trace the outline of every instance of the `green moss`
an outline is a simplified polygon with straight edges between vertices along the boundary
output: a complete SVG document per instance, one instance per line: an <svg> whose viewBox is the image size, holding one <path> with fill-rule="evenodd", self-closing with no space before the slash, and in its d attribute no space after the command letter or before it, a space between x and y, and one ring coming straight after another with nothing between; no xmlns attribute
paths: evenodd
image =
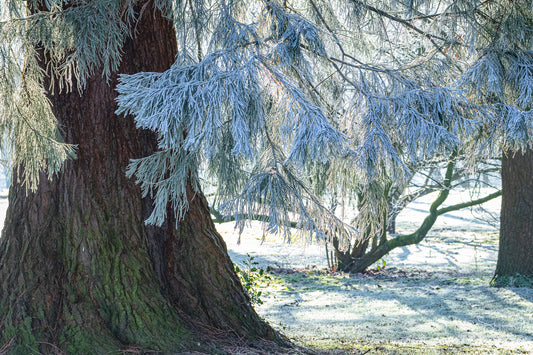
<svg viewBox="0 0 533 355"><path fill-rule="evenodd" d="M140 349L170 352L182 351L184 343L189 342L191 335L174 309L161 294L155 275L150 275L151 270L142 269L152 265L147 254L128 244L121 234L112 228L102 228L103 231L80 228L72 229L67 226L63 240L62 250L69 281L64 285L67 304L63 306L62 315L65 322L59 334L59 347L68 354L115 353L128 348L128 344ZM93 250L88 264L80 262L80 240L89 245L99 245L98 250Z"/></svg>
<svg viewBox="0 0 533 355"><path fill-rule="evenodd" d="M303 291L311 289L315 290L328 289L342 287L346 282L347 276L343 275L333 275L317 273L312 273L299 272L295 273L287 274L284 273L271 275L271 279L268 284L269 287L275 287L279 289L285 289L289 291L293 290L296 291Z"/></svg>
<svg viewBox="0 0 533 355"><path fill-rule="evenodd" d="M495 275L491 281L491 286L496 287L524 287L533 288L533 275L522 275L518 273L514 275Z"/></svg>
<svg viewBox="0 0 533 355"><path fill-rule="evenodd" d="M2 330L2 336L0 336L0 341L4 344L10 343L9 354L18 355L25 355L33 353L37 353L38 346L35 333L31 326L31 317L25 315L22 319L18 319L13 314L13 312L9 312L6 317L4 327ZM17 323L13 324L13 319L17 319Z"/></svg>
<svg viewBox="0 0 533 355"><path fill-rule="evenodd" d="M102 354L116 352L123 347L115 338L104 329L91 327L92 323L87 318L87 326L78 323L79 320L74 319L77 317L67 316L67 321L69 321L69 325L63 328L59 338L59 346L67 354L78 354L82 355L87 354Z"/></svg>

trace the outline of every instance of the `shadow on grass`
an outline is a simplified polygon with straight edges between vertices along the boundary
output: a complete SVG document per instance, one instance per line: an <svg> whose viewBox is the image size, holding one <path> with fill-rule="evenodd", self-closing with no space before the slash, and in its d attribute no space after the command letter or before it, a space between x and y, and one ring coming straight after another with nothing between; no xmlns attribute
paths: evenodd
<svg viewBox="0 0 533 355"><path fill-rule="evenodd" d="M494 341L515 343L518 351L533 349L532 325L533 304L532 289L500 289L489 287L490 276L486 275L486 285L474 285L481 280L470 280L472 275L453 277L436 276L431 273L400 271L371 275L348 275L313 272L291 272L285 268L274 273L286 287L284 291L277 293L278 303L269 309L268 314L271 319L280 320L293 330L287 332L302 337L303 342L311 345L315 342L322 342L317 347L324 350L329 346L346 349L341 342L351 341L352 345L362 340L395 344L395 349L384 350L383 354L402 353L495 353L514 353L506 348L498 348ZM424 350L418 350L425 342L438 344L424 346ZM493 346L484 346L484 341ZM287 300L280 301L279 296ZM370 353L379 353L373 349Z"/></svg>

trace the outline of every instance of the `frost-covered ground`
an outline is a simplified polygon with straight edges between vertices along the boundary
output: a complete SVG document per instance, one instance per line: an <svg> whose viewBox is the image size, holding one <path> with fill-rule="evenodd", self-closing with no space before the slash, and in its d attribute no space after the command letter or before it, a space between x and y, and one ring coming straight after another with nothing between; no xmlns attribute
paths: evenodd
<svg viewBox="0 0 533 355"><path fill-rule="evenodd" d="M495 267L497 255L497 227L476 219L469 209L441 216L428 238L418 245L398 249L387 255L385 271L371 275L326 274L323 270L327 265L323 246L296 242L290 245L281 243L270 235L263 244L260 224L254 223L243 232L241 244L237 244L237 234L232 223L216 225L227 242L230 255L236 263L241 263L249 252L262 267L271 266L278 270L265 285L262 298L265 304L255 307L261 316L294 341L303 345L340 354L349 353L358 354L369 350L368 354L420 354L447 353L498 354L533 353L533 288L492 288L488 286ZM398 218L399 232L409 232L423 219L432 196L409 206ZM0 223L3 219L7 206L6 191L0 191ZM500 199L485 205L490 212L498 214ZM450 197L450 203L456 203L469 197L463 193ZM484 213L485 220L491 217Z"/></svg>
<svg viewBox="0 0 533 355"><path fill-rule="evenodd" d="M533 353L533 288L491 288L489 284L496 265L498 238L497 227L474 217L481 215L487 220L490 215L463 210L440 218L428 237L419 245L401 248L390 253L385 259L387 263L384 271L370 275L327 274L323 270L327 265L323 246L299 243L283 244L271 237L261 244L262 232L259 224L253 223L244 232L239 245L232 223L217 225L226 241L231 256L236 263L241 263L249 252L262 267L270 266L278 269L264 289L263 305L256 307L261 316L296 342L321 349L329 349L336 353L358 353L370 350L369 354L389 353L406 354L458 353L495 354ZM427 198L411 205L398 218L399 232L409 232L422 220L432 198ZM499 198L485 206L489 211L497 215L500 202ZM456 203L469 197L467 193L453 195L448 203Z"/></svg>

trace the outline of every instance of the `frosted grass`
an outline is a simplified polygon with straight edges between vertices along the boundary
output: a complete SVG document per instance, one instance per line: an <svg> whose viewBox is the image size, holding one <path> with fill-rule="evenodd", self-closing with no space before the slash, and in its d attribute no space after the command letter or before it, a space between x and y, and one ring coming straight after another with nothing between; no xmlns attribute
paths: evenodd
<svg viewBox="0 0 533 355"><path fill-rule="evenodd" d="M341 274L329 275L314 270L326 267L324 246L296 242L290 245L282 244L271 236L261 243L263 237L260 225L253 223L244 232L239 246L232 222L217 226L227 242L230 255L237 264L249 253L263 266L299 269L300 272L275 273L271 282L264 287L263 305L256 308L260 315L290 338L306 346L312 346L321 350L328 349L334 353L359 353L370 349L372 354L433 354L450 353L509 354L533 352L533 289L521 288L493 288L488 286L496 266L498 246L498 226L488 223L499 211L499 199L485 206L487 212L465 210L446 215L438 221L426 240L418 245L396 249L387 256L385 272L370 276ZM398 219L398 228L406 233L420 222L431 201L431 195L408 206ZM468 197L467 192L452 194L448 203L458 203Z"/></svg>

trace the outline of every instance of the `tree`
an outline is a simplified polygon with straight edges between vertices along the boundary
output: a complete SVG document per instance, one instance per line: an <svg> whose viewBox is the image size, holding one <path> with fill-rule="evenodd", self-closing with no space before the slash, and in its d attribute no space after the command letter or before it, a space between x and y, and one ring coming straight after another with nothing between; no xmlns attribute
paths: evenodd
<svg viewBox="0 0 533 355"><path fill-rule="evenodd" d="M363 239L365 242L346 243L350 246L342 248L337 238L332 240L338 269L346 272L357 273L362 273L370 266L384 257L391 251L399 247L417 244L424 240L435 223L438 217L447 213L479 205L489 201L502 195L501 189L481 197L473 198L469 201L442 207L451 192L459 186L469 184L468 176L462 169L457 167L462 161L456 157L451 157L444 168L444 175L441 180L435 176L431 177L437 184L425 183L422 187L411 194L401 195L396 208L400 209L413 200L425 194L438 191L438 195L431 204L427 215L416 230L407 234L388 235L389 230L382 230L380 235L373 235ZM389 227L390 217L395 218L398 213L396 209L392 209L389 201L387 211L380 223ZM475 183L481 186L485 184L479 178L474 178ZM392 189L389 187L382 190L390 196ZM492 169L484 169L485 173ZM396 195L391 197L397 199ZM389 186L393 186L392 181Z"/></svg>
<svg viewBox="0 0 533 355"><path fill-rule="evenodd" d="M480 30L478 36L479 56L463 77L463 82L469 86L471 94L483 103L492 105L494 111L485 122L486 130L485 134L491 136L500 144L502 152L502 201L498 260L494 278L491 282L495 285L531 284L533 255L531 251L533 244L533 232L530 226L533 213L533 208L530 202L533 177L532 133L533 125L532 113L533 103L533 56L531 36L533 17L530 3L526 1L496 1L479 5L475 12Z"/></svg>
<svg viewBox="0 0 533 355"><path fill-rule="evenodd" d="M385 2L376 2L376 7L364 1L352 1L365 9L402 27L408 28L418 37L433 44L434 53L445 58L440 64L445 68L437 67L435 72L441 74L440 85L452 82L452 87L460 89L471 102L479 104L474 115L466 115L470 120L458 124L436 111L438 119L434 123L447 128L449 133L459 133L456 137L461 141L460 146L475 160L480 161L494 156L498 151L502 151L502 204L500 230L500 250L493 284L510 284L514 276L521 283L531 284L532 247L533 237L530 222L533 211L529 202L532 181L531 154L532 147L533 67L531 32L533 20L530 2L524 1L460 1L408 3L404 13L393 11L393 6ZM386 131L392 137L398 133L410 144L419 144L419 139L402 132L402 128L394 127L392 131ZM383 234L384 223L369 217L369 225L378 224L369 231L372 238ZM376 216L382 215L386 207L382 200L380 209L374 202L369 209ZM424 147L431 151L438 144L453 148L451 141L433 142ZM409 107L420 113L432 112L424 109L424 105L415 101ZM420 135L420 130L406 122L405 126ZM419 53L428 53L424 47L418 47ZM441 104L448 102L448 98L440 97ZM405 150L404 146L398 145L400 152ZM371 201L380 201L377 195ZM390 241L394 243L400 242L397 238ZM434 55L430 61L438 61ZM375 111L383 112L379 106ZM402 107L402 100L396 103Z"/></svg>
<svg viewBox="0 0 533 355"><path fill-rule="evenodd" d="M389 33L385 43L392 37L397 41L391 48L408 54L413 52L404 48L402 38L411 38L412 34L420 40L430 42L433 49L432 54L414 38L410 43L423 57L435 65L435 72L442 76L438 79L424 71L430 83L458 89L473 103L478 104L473 115L463 111L467 120L458 123L439 112L432 111L417 99L429 93L425 89L418 92L415 100L395 100L388 96L399 108L406 104L413 112L409 114L392 110L396 114L412 119L413 115L429 114L435 118L432 122L445 129L461 141L457 146L450 137L439 142L431 141L422 148L431 152L436 145L467 151L474 163L494 156L499 151L503 152L502 165L502 207L500 228L500 250L493 284L510 284L515 275L520 283L530 284L533 237L529 222L533 212L529 202L532 179L530 153L532 149L533 65L531 34L533 20L530 1L490 1L408 2L403 12L389 2L351 1L366 11L389 21L384 32ZM384 244L405 244L404 235L387 241L382 217L387 209L385 201L380 199L386 189L387 181L377 182L364 181L367 191L366 203L360 204L368 220L361 229L369 237L351 247L352 265L363 262L354 255L359 255L358 246L367 247L366 239L381 238ZM429 134L404 121L405 128L395 126L390 130L384 130L389 137L401 136L406 143L407 147L392 139L400 159L405 158L405 152L419 151L410 149L409 144L420 144L418 136ZM422 226L432 219L437 211L439 197ZM433 104L438 106L450 102L449 98L442 96ZM391 62L400 63L395 67L403 73L408 69L401 65L401 60L394 58ZM388 114L389 110L377 105L373 110L380 114ZM383 120L376 120L373 116L371 128L375 130L378 124L384 126ZM411 33L400 35L395 26L409 29ZM432 85L417 79L412 80L424 87ZM389 70L384 81L390 82L393 75ZM401 129L412 129L416 137ZM380 177L398 176L389 172ZM425 69L432 65L424 62ZM377 195L372 196L372 190L377 191ZM375 247L370 250L388 249ZM382 72L388 71L380 66Z"/></svg>
<svg viewBox="0 0 533 355"><path fill-rule="evenodd" d="M0 243L0 276L2 283L0 294L0 343L9 345L9 354L46 353L92 354L140 349L173 352L202 348L198 342L211 341L222 334L250 339L281 339L255 313L235 274L223 241L211 221L206 201L192 177L185 179L188 209L178 221L170 216L158 227L143 224L152 211L152 201L124 174L130 159L143 157L157 151L157 136L151 132L136 128L132 118L115 115L117 73L133 74L142 71L165 71L175 60L177 45L172 22L151 2L126 3L110 1L92 1L67 5L62 3L27 2L32 15L19 17L24 24L5 22L2 29L3 59L9 61L7 50L17 48L12 37L18 34L24 39L25 63L11 95L2 104L4 122L11 123L15 136L15 159L21 159L15 170L4 231ZM76 157L55 168L52 160L60 161L73 147L64 144L75 145ZM20 57L3 66L4 74L14 75L20 64ZM61 143L54 128L45 127L45 119L56 118L63 137ZM36 176L30 169L41 170L40 156L47 160L48 168ZM73 70L73 78L65 77L61 70ZM94 61L89 68L83 66L88 59ZM10 83L3 81L4 96ZM53 116L45 114L51 108Z"/></svg>
<svg viewBox="0 0 533 355"><path fill-rule="evenodd" d="M517 39L529 37L525 1L482 1L324 1L158 0L143 2L110 0L72 1L10 0L2 7L0 39L0 99L2 143L13 150L14 182L0 252L2 335L4 342L13 339L13 352L25 353L29 346L49 353L54 346L74 353L114 350L130 345L175 352L190 339L192 330L217 328L245 337L275 339L277 335L255 315L234 273L221 238L215 233L199 183L200 172L217 178L217 201L225 201L220 211L233 213L241 226L247 217L264 215L267 231L289 230L292 219L312 237L346 240L357 233L362 244L385 231L386 194L382 192L387 181L408 182L409 164L471 148L477 158L490 157L502 136L505 149L530 148L530 51L508 46L507 35L518 27ZM337 186L349 186L354 195L361 196L358 231L342 223L320 200L328 171L335 171ZM497 75L507 72L505 89ZM509 69L499 70L499 54Z"/></svg>
<svg viewBox="0 0 533 355"><path fill-rule="evenodd" d="M533 152L530 148L523 152L507 151L503 153L502 162L502 201L498 260L494 278L492 282L496 285L514 285L521 286L526 285L531 286L533 277L533 255L530 247L533 243L533 235L531 223L533 219L533 209L531 205L533 186Z"/></svg>

